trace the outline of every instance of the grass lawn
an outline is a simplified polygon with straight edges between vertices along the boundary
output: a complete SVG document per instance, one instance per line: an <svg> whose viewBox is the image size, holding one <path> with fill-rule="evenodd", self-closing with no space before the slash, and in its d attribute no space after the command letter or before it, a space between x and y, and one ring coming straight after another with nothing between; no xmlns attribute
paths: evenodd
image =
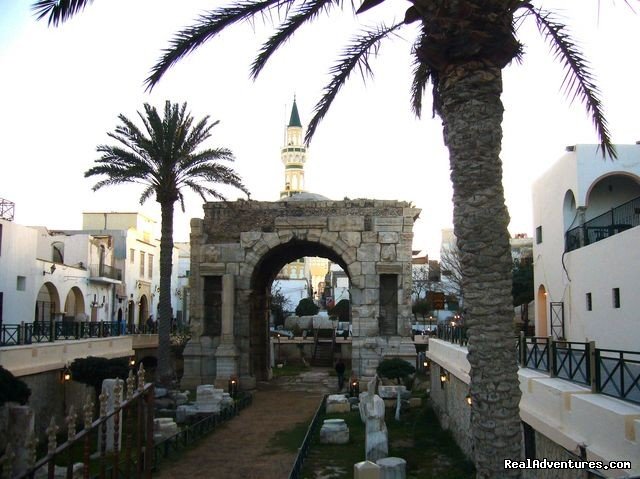
<svg viewBox="0 0 640 479"><path fill-rule="evenodd" d="M394 409L387 409L386 423L389 434L389 456L400 457L407 461L407 479L465 479L474 477L475 471L473 465L462 453L449 433L442 430L434 413L429 405L424 405L420 408L414 408L403 413L400 423L394 420ZM341 445L319 444L319 430L313 438L309 454L304 463L302 477L306 479L346 479L353 478L353 464L365 460L365 428L357 411L351 413L326 415L323 419L342 418L348 425L350 433L349 444ZM298 424L294 428L277 434L272 440L272 448L293 451L302 443L308 424Z"/></svg>
<svg viewBox="0 0 640 479"><path fill-rule="evenodd" d="M306 372L311 370L311 368L301 363L289 363L284 365L280 368L276 367L272 368L272 372L274 378L286 376L297 376L301 373Z"/></svg>

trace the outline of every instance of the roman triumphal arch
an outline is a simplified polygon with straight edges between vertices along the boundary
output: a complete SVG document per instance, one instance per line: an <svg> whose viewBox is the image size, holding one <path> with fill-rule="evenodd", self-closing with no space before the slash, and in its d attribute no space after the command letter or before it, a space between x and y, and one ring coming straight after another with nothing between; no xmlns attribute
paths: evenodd
<svg viewBox="0 0 640 479"><path fill-rule="evenodd" d="M225 385L231 376L239 377L241 387L253 387L257 381L270 378L269 305L271 284L282 267L295 259L306 256L322 256L340 265L349 277L353 327L352 358L353 371L364 377L373 376L380 360L385 357L403 357L413 362L415 349L410 336L412 231L420 210L405 202L372 200L289 200L274 202L240 201L232 202L212 202L204 205L204 218L191 220L190 314L192 337L185 349L183 385L188 387L205 383Z"/></svg>

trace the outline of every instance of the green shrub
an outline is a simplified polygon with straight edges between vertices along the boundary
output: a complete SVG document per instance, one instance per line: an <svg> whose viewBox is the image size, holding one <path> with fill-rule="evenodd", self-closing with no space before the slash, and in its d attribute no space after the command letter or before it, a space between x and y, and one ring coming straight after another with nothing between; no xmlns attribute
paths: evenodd
<svg viewBox="0 0 640 479"><path fill-rule="evenodd" d="M415 367L403 359L397 358L392 358L381 361L377 368L378 375L389 379L396 379L399 386L402 380L408 378L411 374L415 373Z"/></svg>
<svg viewBox="0 0 640 479"><path fill-rule="evenodd" d="M319 312L319 307L314 303L312 299L308 298L302 298L294 311L297 316L310 316L315 315Z"/></svg>
<svg viewBox="0 0 640 479"><path fill-rule="evenodd" d="M4 405L7 402L16 402L22 405L27 403L31 393L29 387L21 380L15 377L11 372L0 366L0 406Z"/></svg>
<svg viewBox="0 0 640 479"><path fill-rule="evenodd" d="M329 310L329 314L331 318L336 318L340 321L346 322L349 321L350 315L350 303L348 299L341 299L335 306Z"/></svg>
<svg viewBox="0 0 640 479"><path fill-rule="evenodd" d="M87 356L89 357L75 359L70 366L72 380L94 387L97 398L101 391L103 379L115 378L126 379L129 373L128 358L114 358L110 359L99 357Z"/></svg>

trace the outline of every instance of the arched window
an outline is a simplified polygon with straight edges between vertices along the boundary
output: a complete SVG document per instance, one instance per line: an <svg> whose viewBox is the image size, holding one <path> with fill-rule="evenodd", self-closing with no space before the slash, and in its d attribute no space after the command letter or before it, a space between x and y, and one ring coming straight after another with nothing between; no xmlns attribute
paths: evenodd
<svg viewBox="0 0 640 479"><path fill-rule="evenodd" d="M52 243L52 260L54 263L63 264L64 262L64 243L62 242L56 242Z"/></svg>

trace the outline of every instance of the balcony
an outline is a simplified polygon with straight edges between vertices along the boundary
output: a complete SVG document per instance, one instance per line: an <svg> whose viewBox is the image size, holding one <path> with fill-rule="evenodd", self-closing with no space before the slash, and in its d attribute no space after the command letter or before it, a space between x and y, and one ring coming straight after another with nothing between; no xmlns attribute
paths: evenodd
<svg viewBox="0 0 640 479"><path fill-rule="evenodd" d="M565 233L565 253L586 246L640 225L640 196L630 201L612 209L608 212L594 218L577 227L570 230Z"/></svg>
<svg viewBox="0 0 640 479"><path fill-rule="evenodd" d="M90 265L90 281L113 284L116 283L120 283L122 280L122 270L106 265Z"/></svg>

